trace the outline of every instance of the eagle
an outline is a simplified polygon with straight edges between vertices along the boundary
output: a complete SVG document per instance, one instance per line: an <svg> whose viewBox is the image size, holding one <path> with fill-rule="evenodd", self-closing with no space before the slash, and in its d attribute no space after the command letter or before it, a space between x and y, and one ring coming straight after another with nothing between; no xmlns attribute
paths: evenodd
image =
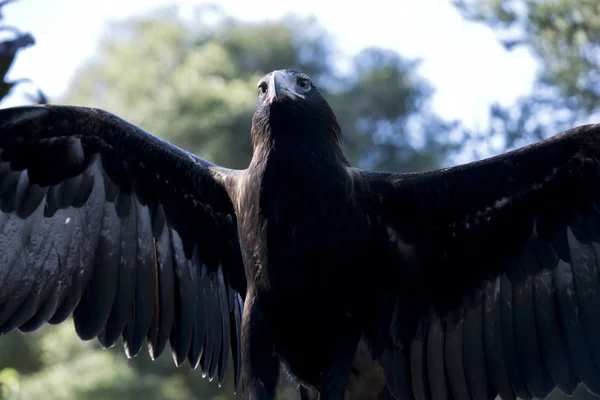
<svg viewBox="0 0 600 400"><path fill-rule="evenodd" d="M71 317L81 340L95 339L106 349L122 339L126 355L133 358L146 344L153 359L159 357L169 345L176 366L187 363L220 382L231 366L236 389L244 400L274 400L281 368L297 383L303 400L377 399L423 400L545 398L555 388L570 395L579 384L600 395L600 125L583 125L505 154L449 168L410 173L378 172L352 167L343 154L341 128L331 107L309 75L290 69L272 71L259 81L251 131L253 155L247 169L235 170L216 165L158 138L111 113L95 108L60 105L34 105L0 109L0 333L34 331L46 324L59 324Z"/></svg>

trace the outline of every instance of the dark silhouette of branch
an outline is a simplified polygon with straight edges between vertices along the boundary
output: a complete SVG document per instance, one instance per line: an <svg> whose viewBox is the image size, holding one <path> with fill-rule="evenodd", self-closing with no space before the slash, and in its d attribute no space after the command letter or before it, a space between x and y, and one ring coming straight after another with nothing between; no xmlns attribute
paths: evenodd
<svg viewBox="0 0 600 400"><path fill-rule="evenodd" d="M0 76L2 80L0 83L0 101L6 97L16 85L23 83L29 83L35 86L29 78L23 78L12 81L7 81L6 76L13 64L17 54L19 51L35 44L35 39L29 32L23 33L17 28L9 25L0 26L0 31L7 31L13 33L16 37L0 42ZM40 89L36 87L36 95L27 94L26 97L32 102L40 104L45 104L49 101L46 96ZM17 0L4 0L0 2L0 20L5 19L2 11L5 6Z"/></svg>
<svg viewBox="0 0 600 400"><path fill-rule="evenodd" d="M2 0L4 1L0 1L0 20L4 19L4 16L2 12L3 7L7 5L16 1L18 0Z"/></svg>
<svg viewBox="0 0 600 400"><path fill-rule="evenodd" d="M20 50L36 43L32 35L28 33L20 35L13 39L7 40L0 42L0 73L4 78L13 63L17 53Z"/></svg>

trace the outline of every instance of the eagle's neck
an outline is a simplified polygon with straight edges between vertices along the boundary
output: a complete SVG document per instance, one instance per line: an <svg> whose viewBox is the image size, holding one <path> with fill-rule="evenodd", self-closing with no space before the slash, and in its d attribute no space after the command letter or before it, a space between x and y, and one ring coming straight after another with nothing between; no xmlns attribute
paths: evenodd
<svg viewBox="0 0 600 400"><path fill-rule="evenodd" d="M248 170L248 178L252 183L259 209L264 213L260 219L282 222L291 229L296 222L303 223L317 215L321 216L316 207L321 211L327 210L331 204L342 204L348 192L349 176L347 169L348 164L337 142L324 140L298 140L299 136L286 136L275 134L262 141L256 143L253 157Z"/></svg>
<svg viewBox="0 0 600 400"><path fill-rule="evenodd" d="M302 141L282 134L263 137L255 143L254 155L246 174L244 185L244 201L245 209L249 210L243 218L254 223L241 225L248 230L243 232L248 238L248 245L255 247L268 244L274 249L280 249L289 255L294 254L301 249L318 249L323 247L342 222L348 205L350 177L340 148L331 141ZM268 266L273 259L265 253L260 256L261 265ZM328 232L317 238L312 232ZM274 258L284 257L283 252Z"/></svg>
<svg viewBox="0 0 600 400"><path fill-rule="evenodd" d="M252 130L253 154L251 165L255 166L267 160L277 159L276 163L288 164L292 163L295 168L304 169L306 173L313 169L318 169L322 168L329 169L341 166L347 167L349 164L343 153L341 145L341 130L337 121L325 124L312 121L290 119L286 120L275 120L271 119L269 124L254 123Z"/></svg>

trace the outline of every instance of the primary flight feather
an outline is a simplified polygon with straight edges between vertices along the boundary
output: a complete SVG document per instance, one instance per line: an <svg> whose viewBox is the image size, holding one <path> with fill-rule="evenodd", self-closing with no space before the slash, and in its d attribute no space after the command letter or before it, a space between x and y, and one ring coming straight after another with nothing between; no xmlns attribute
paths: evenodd
<svg viewBox="0 0 600 400"><path fill-rule="evenodd" d="M0 333L35 330L47 323L58 324L73 315L76 332L83 339L97 338L107 348L122 337L128 357L135 356L147 342L152 356L157 358L169 344L177 366L186 361L222 382L231 354L236 386L241 377L243 399L273 400L281 364L298 381L303 399L444 399L544 398L555 388L570 394L580 382L592 393L600 392L600 125L581 126L532 145L481 161L434 171L405 174L366 171L350 166L341 150L342 133L334 113L312 80L299 71L279 70L266 75L257 85L257 103L252 122L253 157L246 170L232 170L215 165L157 138L107 112L90 108L48 105L0 109Z"/></svg>

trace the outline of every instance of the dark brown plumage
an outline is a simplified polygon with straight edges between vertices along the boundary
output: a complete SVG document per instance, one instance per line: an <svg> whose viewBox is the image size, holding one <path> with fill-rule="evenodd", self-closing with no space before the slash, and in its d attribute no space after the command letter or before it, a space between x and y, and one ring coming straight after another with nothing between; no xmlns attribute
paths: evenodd
<svg viewBox="0 0 600 400"><path fill-rule="evenodd" d="M186 360L221 381L231 352L236 384L241 373L244 399L273 399L281 362L302 387L303 399L473 399L546 397L555 386L569 394L580 383L600 395L600 170L600 125L583 126L501 156L444 170L406 174L372 172L350 167L341 150L341 131L333 112L310 78L299 72L287 70L270 73L260 81L252 131L254 155L246 170L230 170L207 162L149 134L103 110L65 106L30 106L0 110L0 332L35 330L47 322L60 323L73 313L76 331L83 340L97 337L105 348L123 336L128 356L135 356L147 340L154 358L161 354L169 340L177 366Z"/></svg>

